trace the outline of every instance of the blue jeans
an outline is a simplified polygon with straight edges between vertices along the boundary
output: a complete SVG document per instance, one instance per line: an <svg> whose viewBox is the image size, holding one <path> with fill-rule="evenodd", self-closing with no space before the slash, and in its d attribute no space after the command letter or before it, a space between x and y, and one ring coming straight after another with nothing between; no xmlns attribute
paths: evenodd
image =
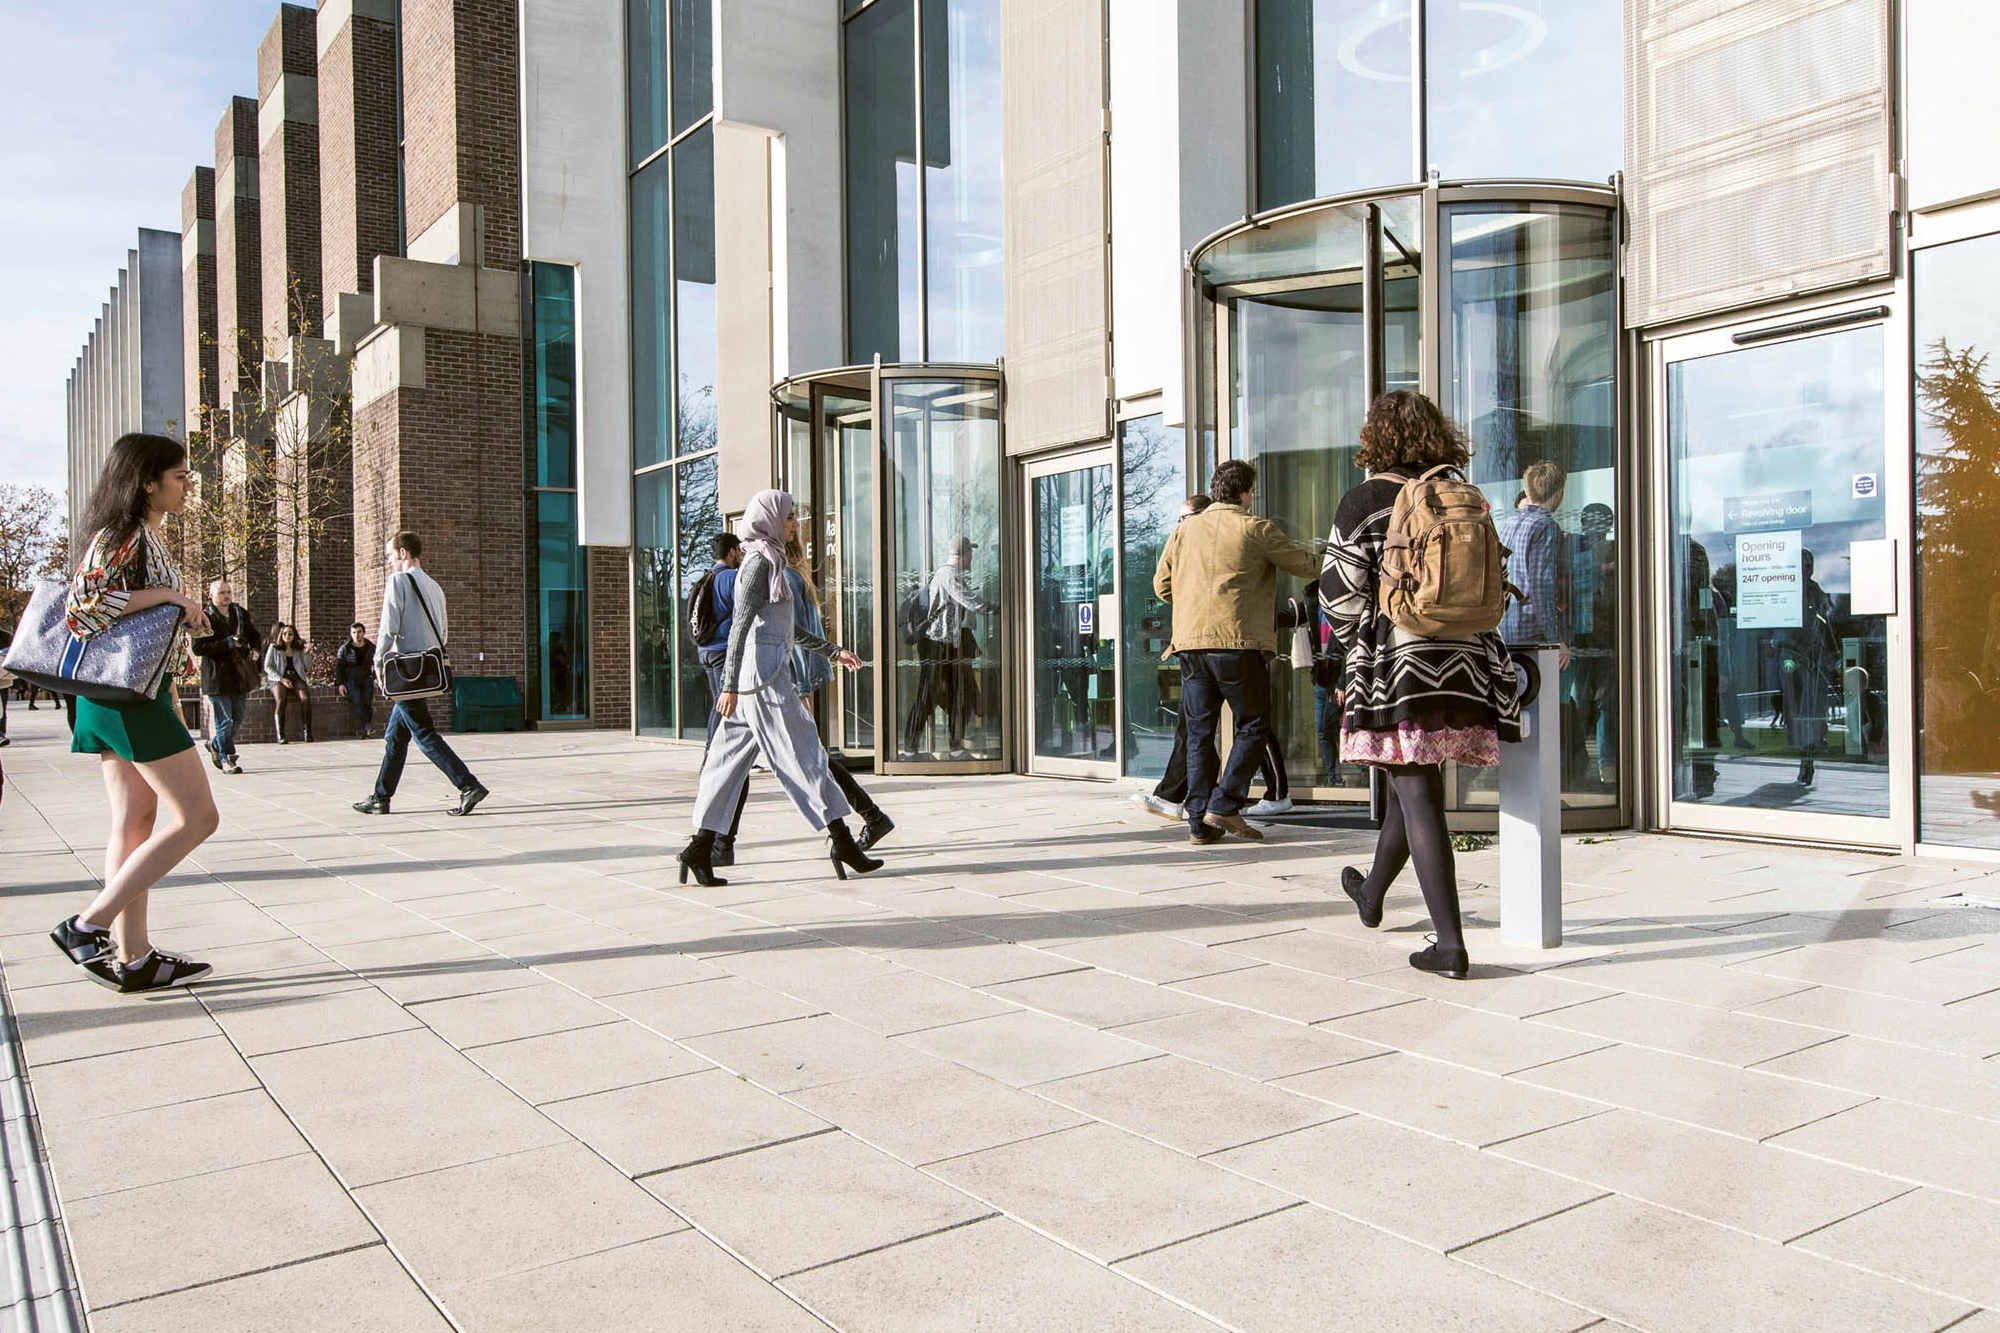
<svg viewBox="0 0 2000 1333"><path fill-rule="evenodd" d="M242 721L246 705L246 696L241 694L209 696L215 723L212 743L214 752L225 758L234 758L237 753L235 738Z"/></svg>
<svg viewBox="0 0 2000 1333"><path fill-rule="evenodd" d="M347 690L349 707L357 734L364 732L372 725L372 707L375 691L374 678L366 673L356 673L344 682Z"/></svg>
<svg viewBox="0 0 2000 1333"><path fill-rule="evenodd" d="M1203 813L1236 814L1247 803L1249 786L1270 738L1268 672L1263 653L1256 650L1203 650L1181 652L1183 716L1186 720L1188 791L1184 809L1191 825L1200 824ZM1235 727L1232 748L1218 779L1215 735L1223 702L1230 706Z"/></svg>
<svg viewBox="0 0 2000 1333"><path fill-rule="evenodd" d="M385 727L385 751L375 787L375 797L385 801L393 796L400 781L409 745L413 738L421 751L461 793L479 784L463 762L433 727L426 699L396 702Z"/></svg>

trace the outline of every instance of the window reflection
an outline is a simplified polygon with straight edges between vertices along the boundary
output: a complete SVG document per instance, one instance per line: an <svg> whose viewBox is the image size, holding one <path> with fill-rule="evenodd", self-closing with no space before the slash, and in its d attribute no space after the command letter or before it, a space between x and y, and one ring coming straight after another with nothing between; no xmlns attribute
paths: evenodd
<svg viewBox="0 0 2000 1333"><path fill-rule="evenodd" d="M633 592L634 642L634 720L641 734L671 734L674 723L674 639L676 624L672 583L674 556L672 537L672 468L642 474L635 479L634 585Z"/></svg>
<svg viewBox="0 0 2000 1333"><path fill-rule="evenodd" d="M1416 179L1410 87L1411 0L1259 0L1256 11L1257 196L1260 210L1311 198L1388 185Z"/></svg>
<svg viewBox="0 0 2000 1333"><path fill-rule="evenodd" d="M2000 553L1995 517L2000 514L2000 373L1991 360L2000 335L1993 276L2000 263L2000 237L1988 237L1920 251L1914 261L1917 371L1917 489L1916 556L1919 663L1919 835L1922 840L1963 846L2000 847L2000 592L1994 584Z"/></svg>
<svg viewBox="0 0 2000 1333"><path fill-rule="evenodd" d="M631 163L636 166L668 141L668 66L669 40L666 0L627 0L626 36L628 52L628 114Z"/></svg>
<svg viewBox="0 0 2000 1333"><path fill-rule="evenodd" d="M1108 761L1116 758L1115 701L1116 628L1096 623L1097 612L1115 592L1114 535L1117 519L1112 466L1100 465L1037 477L1031 485L1029 522L1033 547L1032 683L1035 755L1063 760Z"/></svg>
<svg viewBox="0 0 2000 1333"><path fill-rule="evenodd" d="M1180 676L1176 661L1162 658L1171 638L1171 608L1152 594L1151 577L1188 489L1183 431L1165 426L1160 414L1122 422L1119 435L1122 491L1123 644L1124 775L1154 778L1163 776L1179 717Z"/></svg>
<svg viewBox="0 0 2000 1333"><path fill-rule="evenodd" d="M1001 76L998 0L943 0L924 9L926 208L928 360L990 363L1003 351Z"/></svg>
<svg viewBox="0 0 2000 1333"><path fill-rule="evenodd" d="M1427 164L1447 178L1466 179L1497 176L1603 181L1622 161L1622 6L1603 0L1426 0Z"/></svg>
<svg viewBox="0 0 2000 1333"><path fill-rule="evenodd" d="M669 457L672 416L670 397L672 341L669 244L668 157L662 156L632 178L631 228L634 464L641 468Z"/></svg>
<svg viewBox="0 0 2000 1333"><path fill-rule="evenodd" d="M674 180L675 365L677 372L676 452L684 456L716 447L716 388L717 328L715 262L713 129L704 126L672 149Z"/></svg>
<svg viewBox="0 0 2000 1333"><path fill-rule="evenodd" d="M1530 593L1529 604L1512 603L1500 631L1514 642L1559 642L1570 658L1558 685L1563 733L1563 784L1565 805L1613 805L1617 800L1620 705L1617 664L1618 521L1615 264L1610 216L1599 209L1484 205L1448 209L1445 222L1451 245L1449 303L1442 322L1446 409L1472 438L1471 478L1487 494L1511 557L1510 580ZM1463 805L1493 805L1497 788L1497 769L1462 769L1457 800Z"/></svg>
<svg viewBox="0 0 2000 1333"><path fill-rule="evenodd" d="M677 135L709 111L712 101L712 61L711 44L712 0L672 0L673 103L673 129Z"/></svg>
<svg viewBox="0 0 2000 1333"><path fill-rule="evenodd" d="M587 715L589 628L586 612L585 550L577 544L577 496L572 492L542 492L536 497L537 541L536 573L541 712L543 718L575 718Z"/></svg>
<svg viewBox="0 0 2000 1333"><path fill-rule="evenodd" d="M715 454L682 462L676 469L676 577L670 634L675 641L678 663L676 674L679 684L679 735L684 739L704 739L710 703L706 675L685 627L690 596L698 579L712 562L711 540L724 529L718 505L718 463Z"/></svg>
<svg viewBox="0 0 2000 1333"><path fill-rule="evenodd" d="M919 230L916 155L914 56L915 27L912 0L879 0L845 24L845 124L849 356L858 363L879 355L889 361L920 359L920 295L917 287Z"/></svg>

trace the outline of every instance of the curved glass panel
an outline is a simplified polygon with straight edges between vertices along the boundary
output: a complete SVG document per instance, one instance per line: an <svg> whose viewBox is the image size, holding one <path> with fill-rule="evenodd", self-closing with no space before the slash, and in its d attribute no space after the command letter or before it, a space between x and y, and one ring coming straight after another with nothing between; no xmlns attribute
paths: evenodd
<svg viewBox="0 0 2000 1333"><path fill-rule="evenodd" d="M707 451L716 447L716 412L717 324L715 259L713 129L705 126L673 147L675 340L677 380L676 452L683 455Z"/></svg>
<svg viewBox="0 0 2000 1333"><path fill-rule="evenodd" d="M1228 235L1203 251L1196 262L1197 275L1216 287L1352 270L1358 272L1362 261L1368 204L1353 203L1305 211ZM1385 252L1396 253L1399 243L1413 255L1419 247L1420 199L1416 194L1387 196L1375 201L1383 216Z"/></svg>
<svg viewBox="0 0 2000 1333"><path fill-rule="evenodd" d="M1257 207L1264 209L1310 199L1416 179L1411 71L1411 0L1259 0L1256 10Z"/></svg>
<svg viewBox="0 0 2000 1333"><path fill-rule="evenodd" d="M1185 443L1181 428L1165 426L1160 414L1121 422L1119 429L1122 506L1122 586L1124 775L1157 778L1163 775L1179 717L1180 677L1176 661L1162 658L1171 638L1171 607L1154 596L1150 578L1188 492Z"/></svg>
<svg viewBox="0 0 2000 1333"><path fill-rule="evenodd" d="M1538 178L1604 181L1622 162L1622 6L1602 0L1426 0L1426 163L1446 178Z"/></svg>
<svg viewBox="0 0 2000 1333"><path fill-rule="evenodd" d="M687 633L683 629L692 588L713 561L711 542L724 528L718 502L719 478L717 456L688 459L672 470L676 475L676 586L669 632L675 641L678 658L679 734L683 739L705 739L707 732L707 717L711 703L705 671Z"/></svg>
<svg viewBox="0 0 2000 1333"><path fill-rule="evenodd" d="M1919 838L1962 846L2000 847L2000 593L1994 579L2000 556L2000 378L1995 375L1994 352L2000 345L2000 314L1992 299L2000 258L2000 237L1991 236L1919 251L1914 260L1917 377L1916 517L1919 672Z"/></svg>
<svg viewBox="0 0 2000 1333"><path fill-rule="evenodd" d="M920 359L921 292L918 285L920 216L916 158L915 91L915 24L912 0L880 0L845 23L845 143L848 292L848 347L851 360L864 363L877 355L888 361Z"/></svg>
<svg viewBox="0 0 2000 1333"><path fill-rule="evenodd" d="M1004 759L1004 681L1000 595L1000 429L997 386L985 381L895 379L884 382L890 410L889 452L893 474L889 504L895 597L894 666L888 705L900 728L895 756L899 761Z"/></svg>
<svg viewBox="0 0 2000 1333"><path fill-rule="evenodd" d="M937 362L991 362L1003 352L1001 73L998 0L934 0L924 8L924 126L928 359Z"/></svg>
<svg viewBox="0 0 2000 1333"><path fill-rule="evenodd" d="M1107 762L1116 758L1115 628L1096 624L1097 611L1115 594L1114 538L1117 520L1113 467L1108 462L1034 478L1029 487L1032 594L1034 600L1031 649L1034 733L1030 740L1036 757Z"/></svg>
<svg viewBox="0 0 2000 1333"><path fill-rule="evenodd" d="M876 446L873 409L868 398L827 394L820 399L833 494L822 526L828 573L826 579L835 603L827 618L833 640L857 654L863 668L834 675L842 714L832 733L835 746L857 753L873 750L875 742L874 692L877 666L875 629L876 553L874 498Z"/></svg>
<svg viewBox="0 0 2000 1333"><path fill-rule="evenodd" d="M1885 460L1885 328L1879 325L1672 363L1667 368L1666 413L1671 482L1673 798L1727 806L1886 818L1889 812L1886 616L1852 613L1853 544L1883 538L1887 518L1880 484Z"/></svg>
<svg viewBox="0 0 2000 1333"><path fill-rule="evenodd" d="M1442 323L1446 411L1466 430L1474 446L1469 476L1490 497L1504 543L1511 548L1510 579L1529 594L1527 603L1511 603L1500 633L1513 642L1560 642L1571 656L1560 683L1566 805L1615 804L1618 789L1617 742L1621 704L1617 666L1617 564L1621 537L1630 540L1633 525L1621 521L1617 445L1615 258L1611 217L1604 209L1485 204L1448 207L1443 222L1450 244L1449 298ZM1490 806L1497 798L1497 769L1461 769L1459 803ZM1530 485L1558 487L1543 505L1516 506Z"/></svg>

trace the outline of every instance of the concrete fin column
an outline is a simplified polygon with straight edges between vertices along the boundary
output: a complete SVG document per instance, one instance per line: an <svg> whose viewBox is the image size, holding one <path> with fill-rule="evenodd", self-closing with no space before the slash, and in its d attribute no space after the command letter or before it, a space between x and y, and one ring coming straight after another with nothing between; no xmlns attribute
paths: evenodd
<svg viewBox="0 0 2000 1333"><path fill-rule="evenodd" d="M317 73L317 29L315 11L299 5L282 5L259 49L258 150L261 182L262 326L266 357L279 356L291 336L318 332L321 319L321 215Z"/></svg>
<svg viewBox="0 0 2000 1333"><path fill-rule="evenodd" d="M321 203L322 313L328 335L347 356L367 326L351 327L368 306L352 297L371 293L374 257L400 253L397 189L397 72L394 0L324 0L317 14L318 121Z"/></svg>

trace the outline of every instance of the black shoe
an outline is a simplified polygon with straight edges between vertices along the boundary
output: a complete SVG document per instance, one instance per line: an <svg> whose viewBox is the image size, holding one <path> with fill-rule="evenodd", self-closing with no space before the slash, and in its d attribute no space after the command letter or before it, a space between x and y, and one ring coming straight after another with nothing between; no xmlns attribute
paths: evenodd
<svg viewBox="0 0 2000 1333"><path fill-rule="evenodd" d="M1195 815L1188 820L1190 844L1196 846L1209 846L1222 842L1225 836L1222 831L1207 824L1203 816Z"/></svg>
<svg viewBox="0 0 2000 1333"><path fill-rule="evenodd" d="M830 861L838 879L845 881L848 868L860 874L872 872L885 864L882 860L868 857L857 843L843 820L835 820L826 827Z"/></svg>
<svg viewBox="0 0 2000 1333"><path fill-rule="evenodd" d="M78 917L74 915L56 925L49 935L57 947L74 963L81 965L100 958L113 957L113 948L109 929L84 927L78 921Z"/></svg>
<svg viewBox="0 0 2000 1333"><path fill-rule="evenodd" d="M1356 905L1360 921L1365 928L1372 929L1379 927L1382 919L1385 894L1370 901L1366 891L1366 879L1355 867L1344 867L1341 873L1341 883L1344 892Z"/></svg>
<svg viewBox="0 0 2000 1333"><path fill-rule="evenodd" d="M118 971L118 990L127 994L164 989L200 979L212 970L211 965L154 949L132 964L122 965Z"/></svg>
<svg viewBox="0 0 2000 1333"><path fill-rule="evenodd" d="M121 967L114 955L109 954L83 964L80 968L90 980L108 989L115 991L121 991Z"/></svg>
<svg viewBox="0 0 2000 1333"><path fill-rule="evenodd" d="M236 756L230 755L223 764L223 771L227 774L241 775L242 771Z"/></svg>
<svg viewBox="0 0 2000 1333"><path fill-rule="evenodd" d="M1801 759L1797 780L1800 785L1811 786L1815 779L1815 760L1809 756Z"/></svg>
<svg viewBox="0 0 2000 1333"><path fill-rule="evenodd" d="M221 772L224 768L224 761L219 751L211 744L204 747L210 754L212 766Z"/></svg>
<svg viewBox="0 0 2000 1333"><path fill-rule="evenodd" d="M857 845L864 853L885 839L895 829L895 822L885 813L878 808L864 816L864 826Z"/></svg>
<svg viewBox="0 0 2000 1333"><path fill-rule="evenodd" d="M697 884L704 887L725 886L729 881L714 874L712 855L718 838L712 831L698 830L677 857L680 866L679 883L685 885L691 872L694 876Z"/></svg>
<svg viewBox="0 0 2000 1333"><path fill-rule="evenodd" d="M368 814L390 814L390 802L389 798L371 795L366 801L354 803L352 808L359 813Z"/></svg>
<svg viewBox="0 0 2000 1333"><path fill-rule="evenodd" d="M1409 963L1413 968L1457 980L1465 980L1469 971L1469 959L1466 949L1444 950L1434 943L1423 950L1409 955Z"/></svg>
<svg viewBox="0 0 2000 1333"><path fill-rule="evenodd" d="M475 783L475 785L461 792L459 804L446 810L447 815L461 816L470 814L478 804L490 794L484 786Z"/></svg>
<svg viewBox="0 0 2000 1333"><path fill-rule="evenodd" d="M734 837L729 835L718 835L715 839L709 862L711 866L725 867L734 865Z"/></svg>

